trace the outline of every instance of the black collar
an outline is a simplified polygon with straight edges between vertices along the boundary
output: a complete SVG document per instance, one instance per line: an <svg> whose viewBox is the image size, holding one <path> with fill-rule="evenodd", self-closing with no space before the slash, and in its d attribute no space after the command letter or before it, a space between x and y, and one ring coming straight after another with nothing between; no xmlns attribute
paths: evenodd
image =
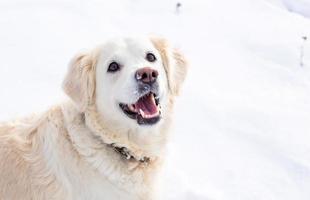
<svg viewBox="0 0 310 200"><path fill-rule="evenodd" d="M139 158L139 159L132 155L129 150L125 147L120 147L115 145L117 144L113 143L108 145L109 146L116 152L120 154L120 156L126 160L133 160L137 161L141 163L148 163L150 162L150 158L149 157L145 157Z"/></svg>

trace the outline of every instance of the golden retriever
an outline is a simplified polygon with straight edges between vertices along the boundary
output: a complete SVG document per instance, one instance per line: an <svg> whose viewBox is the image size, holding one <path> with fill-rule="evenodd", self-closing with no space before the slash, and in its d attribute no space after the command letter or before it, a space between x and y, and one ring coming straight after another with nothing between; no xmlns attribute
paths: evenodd
<svg viewBox="0 0 310 200"><path fill-rule="evenodd" d="M69 66L68 72L63 83L63 89L70 99L66 102L52 108L43 114L7 123L0 123L0 200L112 200L151 200L159 198L159 174L165 155L165 148L171 123L174 100L178 93L186 75L187 65L183 55L177 50L170 47L164 39L151 37L129 37L108 40L102 45L89 52L80 54L73 58Z"/></svg>

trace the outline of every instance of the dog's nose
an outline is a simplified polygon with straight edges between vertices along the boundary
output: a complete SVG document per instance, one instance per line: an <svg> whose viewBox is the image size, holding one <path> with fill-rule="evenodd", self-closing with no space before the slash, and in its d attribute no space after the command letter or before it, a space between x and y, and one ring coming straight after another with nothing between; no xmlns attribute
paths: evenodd
<svg viewBox="0 0 310 200"><path fill-rule="evenodd" d="M147 84L150 84L155 82L158 76L158 71L150 68L151 67L144 67L146 68L142 68L136 71L135 77L137 81L140 81Z"/></svg>

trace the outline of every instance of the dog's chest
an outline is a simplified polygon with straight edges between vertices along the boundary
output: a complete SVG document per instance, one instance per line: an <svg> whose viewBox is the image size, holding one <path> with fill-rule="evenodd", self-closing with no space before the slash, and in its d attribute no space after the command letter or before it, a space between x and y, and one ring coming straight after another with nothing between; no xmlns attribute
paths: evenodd
<svg viewBox="0 0 310 200"><path fill-rule="evenodd" d="M135 200L139 199L134 196L134 195L129 193L124 190L120 189L108 180L103 178L104 177L95 177L91 176L93 177L84 177L80 180L78 184L76 184L72 190L72 200L125 200L123 199L130 200Z"/></svg>

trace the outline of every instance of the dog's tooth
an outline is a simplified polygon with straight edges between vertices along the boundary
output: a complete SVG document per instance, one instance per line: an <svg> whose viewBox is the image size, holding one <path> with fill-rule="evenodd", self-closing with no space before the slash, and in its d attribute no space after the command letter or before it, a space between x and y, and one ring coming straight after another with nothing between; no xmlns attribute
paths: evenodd
<svg viewBox="0 0 310 200"><path fill-rule="evenodd" d="M132 112L134 110L132 105L128 105L128 107Z"/></svg>
<svg viewBox="0 0 310 200"><path fill-rule="evenodd" d="M156 105L156 102L153 94L151 97L151 99L154 105L155 103Z"/></svg>
<svg viewBox="0 0 310 200"><path fill-rule="evenodd" d="M144 116L145 118L145 114L143 110L141 109L139 109L139 111L143 118Z"/></svg>
<svg viewBox="0 0 310 200"><path fill-rule="evenodd" d="M130 108L133 112L137 112L136 106L133 104L132 105L131 103Z"/></svg>

